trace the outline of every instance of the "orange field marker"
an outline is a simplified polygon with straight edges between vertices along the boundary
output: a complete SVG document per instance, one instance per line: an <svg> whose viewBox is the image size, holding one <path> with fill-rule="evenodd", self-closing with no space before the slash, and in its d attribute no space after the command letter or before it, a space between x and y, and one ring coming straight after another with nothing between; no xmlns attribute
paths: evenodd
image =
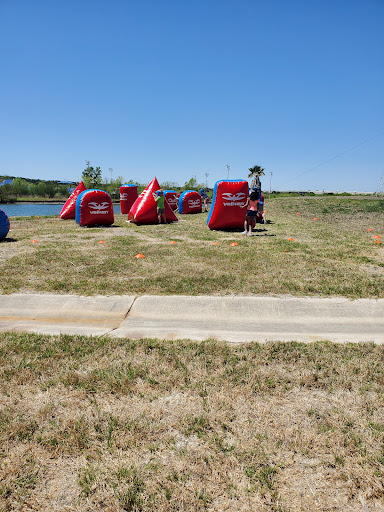
<svg viewBox="0 0 384 512"><path fill-rule="evenodd" d="M292 238L287 239L290 241L295 241L295 239L291 237Z"/></svg>
<svg viewBox="0 0 384 512"><path fill-rule="evenodd" d="M213 242L212 245L221 245L217 242Z"/></svg>
<svg viewBox="0 0 384 512"><path fill-rule="evenodd" d="M31 243L38 243L38 240L31 240Z"/></svg>
<svg viewBox="0 0 384 512"><path fill-rule="evenodd" d="M175 241L170 241L170 244L177 244L177 242Z"/></svg>
<svg viewBox="0 0 384 512"><path fill-rule="evenodd" d="M105 244L106 242L102 240L97 243L101 244Z"/></svg>
<svg viewBox="0 0 384 512"><path fill-rule="evenodd" d="M238 243L234 242L229 245L232 247L234 247L240 245Z"/></svg>
<svg viewBox="0 0 384 512"><path fill-rule="evenodd" d="M368 232L372 232L374 230L370 228L369 228L365 230Z"/></svg>
<svg viewBox="0 0 384 512"><path fill-rule="evenodd" d="M144 258L146 257L142 254L140 253L136 255L135 258L139 259Z"/></svg>
<svg viewBox="0 0 384 512"><path fill-rule="evenodd" d="M373 238L377 239L381 239L381 236L377 235L376 234Z"/></svg>
<svg viewBox="0 0 384 512"><path fill-rule="evenodd" d="M315 218L313 218L314 221L319 220L316 216Z"/></svg>

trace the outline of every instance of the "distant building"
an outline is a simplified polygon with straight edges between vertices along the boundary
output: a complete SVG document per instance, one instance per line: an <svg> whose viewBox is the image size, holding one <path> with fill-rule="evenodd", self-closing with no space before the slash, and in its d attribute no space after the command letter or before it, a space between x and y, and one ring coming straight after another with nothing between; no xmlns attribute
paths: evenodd
<svg viewBox="0 0 384 512"><path fill-rule="evenodd" d="M76 186L76 182L70 181L59 181L58 184L61 185L68 185L67 190L70 194L75 190Z"/></svg>

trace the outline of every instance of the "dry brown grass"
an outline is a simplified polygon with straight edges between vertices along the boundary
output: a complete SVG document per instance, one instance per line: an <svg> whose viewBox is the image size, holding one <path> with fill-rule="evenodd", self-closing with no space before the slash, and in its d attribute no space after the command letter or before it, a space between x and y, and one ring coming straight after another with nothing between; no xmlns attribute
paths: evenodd
<svg viewBox="0 0 384 512"><path fill-rule="evenodd" d="M273 512L342 511L384 510L384 348L370 344L352 345L278 343L231 346L211 341L199 344L186 341L168 342L103 338L61 337L2 334L0 346L0 433L1 439L0 510L79 511L258 511Z"/></svg>

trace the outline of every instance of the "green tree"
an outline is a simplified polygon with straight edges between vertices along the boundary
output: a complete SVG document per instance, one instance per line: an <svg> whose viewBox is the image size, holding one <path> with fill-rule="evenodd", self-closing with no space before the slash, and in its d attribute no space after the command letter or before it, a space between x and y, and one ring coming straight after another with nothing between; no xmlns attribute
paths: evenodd
<svg viewBox="0 0 384 512"><path fill-rule="evenodd" d="M30 196L37 196L37 185L34 183L32 183L29 188L29 192Z"/></svg>
<svg viewBox="0 0 384 512"><path fill-rule="evenodd" d="M82 180L84 183L87 189L94 188L101 185L102 183L102 172L100 167L95 168L91 166L89 166L83 171L82 176Z"/></svg>
<svg viewBox="0 0 384 512"><path fill-rule="evenodd" d="M184 191L187 190L197 190L201 188L203 188L206 186L203 184L199 184L197 181L196 176L192 176L190 180L187 182L185 182L182 188Z"/></svg>
<svg viewBox="0 0 384 512"><path fill-rule="evenodd" d="M160 185L163 190L175 190L180 188L178 184L178 183L171 181L167 181L160 183Z"/></svg>
<svg viewBox="0 0 384 512"><path fill-rule="evenodd" d="M47 183L46 184L46 195L47 193L48 197L53 198L56 194L57 190L57 186L55 183L49 182Z"/></svg>
<svg viewBox="0 0 384 512"><path fill-rule="evenodd" d="M41 181L36 186L36 191L38 196L43 197L47 196L48 195L46 183Z"/></svg>
<svg viewBox="0 0 384 512"><path fill-rule="evenodd" d="M114 199L118 198L119 196L119 190L121 186L124 182L123 176L119 176L118 178L105 185L104 190Z"/></svg>
<svg viewBox="0 0 384 512"><path fill-rule="evenodd" d="M68 196L69 193L68 188L66 185L59 185L57 188L57 192L60 196L64 196L64 197Z"/></svg>
<svg viewBox="0 0 384 512"><path fill-rule="evenodd" d="M8 184L6 185L0 186L0 203L6 203L10 201L11 187L12 186Z"/></svg>
<svg viewBox="0 0 384 512"><path fill-rule="evenodd" d="M248 178L252 178L251 184L251 188L256 188L261 189L261 187L260 176L265 175L264 170L266 170L257 165L247 170L249 171Z"/></svg>
<svg viewBox="0 0 384 512"><path fill-rule="evenodd" d="M11 186L12 188L12 193L16 195L16 196L27 195L29 194L29 183L25 180L21 178L15 178Z"/></svg>

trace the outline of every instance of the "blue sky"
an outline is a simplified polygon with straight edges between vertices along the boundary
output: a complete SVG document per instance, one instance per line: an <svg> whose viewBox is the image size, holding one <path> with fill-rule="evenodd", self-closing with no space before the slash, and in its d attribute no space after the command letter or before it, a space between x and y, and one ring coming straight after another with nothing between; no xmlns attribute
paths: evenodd
<svg viewBox="0 0 384 512"><path fill-rule="evenodd" d="M208 181L208 187L227 176L226 165L230 165L229 179L246 178L249 166L260 165L266 169L263 188L286 189L375 191L384 170L384 0L125 0L0 0L0 109L0 173L39 179L79 180L86 161L101 167L105 178L116 177L147 183L156 175L160 182L173 181L182 184L193 176L200 182Z"/></svg>

